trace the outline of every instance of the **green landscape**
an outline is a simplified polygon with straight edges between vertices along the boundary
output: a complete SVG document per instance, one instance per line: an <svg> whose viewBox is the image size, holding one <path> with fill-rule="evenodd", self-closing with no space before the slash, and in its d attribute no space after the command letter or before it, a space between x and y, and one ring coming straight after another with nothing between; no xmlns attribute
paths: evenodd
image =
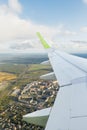
<svg viewBox="0 0 87 130"><path fill-rule="evenodd" d="M8 104L8 100L10 101L12 101L8 99L10 98L7 98L9 94L15 87L20 88L33 81L39 80L39 77L43 74L50 72L52 70L50 65L47 66L38 64L31 64L27 65L21 64L13 65L15 64L6 64L2 65L1 63L0 68L0 72L5 73L5 72L9 74L14 74L16 78L14 79L12 79L8 81L5 83L7 86L3 86L1 90L0 88L0 110L4 107ZM6 79L5 80L6 82ZM7 104L6 103L7 101Z"/></svg>
<svg viewBox="0 0 87 130"><path fill-rule="evenodd" d="M47 94L51 93L49 98L46 94L46 98L45 99L45 94L46 92L43 95L42 93L43 89L46 91L50 87L50 84L52 87L52 82L49 83L49 82L41 80L40 77L42 75L48 73L52 71L52 69L50 65L43 65L39 63L42 60L37 58L37 62L33 60L34 64L23 64L17 63L17 60L15 63L9 62L0 64L0 130L10 130L8 129L17 130L27 130L31 128L31 130L44 130L44 128L40 126L36 126L23 121L23 115L30 113L39 109L45 108L51 106L52 106L53 102L54 102L56 93L55 93L54 97L51 97L52 94L51 89L49 93ZM25 97L21 94L24 90L28 84L35 84L30 88L29 89L27 93L26 92L26 97ZM30 90L31 92L33 87L34 88L36 92L36 97L38 97L38 93L42 95L39 96L40 98L41 99L37 98L36 100L35 95L30 94ZM33 101L33 102L37 102L37 105L36 105L30 101L30 104L28 99L25 98L28 97L26 98L32 97ZM47 89L45 85L43 88L44 83L49 85ZM15 93L14 95L15 91L19 91L19 94ZM37 82L36 84L33 82ZM55 87L55 91L57 90ZM20 99L18 98L21 97ZM27 94L28 92L28 96Z"/></svg>

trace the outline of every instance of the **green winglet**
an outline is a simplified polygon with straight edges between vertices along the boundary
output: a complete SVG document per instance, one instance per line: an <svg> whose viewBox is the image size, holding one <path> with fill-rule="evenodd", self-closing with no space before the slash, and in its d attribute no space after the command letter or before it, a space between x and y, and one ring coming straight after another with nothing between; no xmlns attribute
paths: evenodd
<svg viewBox="0 0 87 130"><path fill-rule="evenodd" d="M45 49L51 48L50 47L46 41L44 39L38 31L37 34L38 38L39 37L41 42Z"/></svg>

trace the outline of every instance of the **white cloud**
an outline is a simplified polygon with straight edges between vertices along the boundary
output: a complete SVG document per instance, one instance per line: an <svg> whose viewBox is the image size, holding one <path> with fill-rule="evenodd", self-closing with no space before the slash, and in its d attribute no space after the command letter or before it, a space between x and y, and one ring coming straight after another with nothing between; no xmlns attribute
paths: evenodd
<svg viewBox="0 0 87 130"><path fill-rule="evenodd" d="M83 2L87 4L87 0L83 0Z"/></svg>
<svg viewBox="0 0 87 130"><path fill-rule="evenodd" d="M49 38L52 38L54 36L59 36L57 35L65 36L69 36L76 35L76 32L71 31L66 29L65 28L63 25L58 25L58 27L51 27L44 25L39 25L34 23L30 20L22 19L18 14L22 12L22 6L19 2L18 0L8 0L8 5L4 5L6 4L0 6L0 44L2 44L1 47L4 49L4 45L6 45L5 49L6 51L6 47L8 48L12 41L13 44L13 41L23 40L23 43L26 39L27 40L31 37L35 37L37 31L41 32L43 35ZM5 43L3 44L1 43ZM9 44L6 44L7 43Z"/></svg>
<svg viewBox="0 0 87 130"><path fill-rule="evenodd" d="M87 30L87 26L83 27L79 30L82 32L85 32L86 34Z"/></svg>
<svg viewBox="0 0 87 130"><path fill-rule="evenodd" d="M22 6L19 1L20 0L8 0L8 5L11 10L12 8L12 11L16 11L17 13L21 13L22 11Z"/></svg>
<svg viewBox="0 0 87 130"><path fill-rule="evenodd" d="M64 33L66 35L76 35L77 33L73 31L67 30L65 30Z"/></svg>

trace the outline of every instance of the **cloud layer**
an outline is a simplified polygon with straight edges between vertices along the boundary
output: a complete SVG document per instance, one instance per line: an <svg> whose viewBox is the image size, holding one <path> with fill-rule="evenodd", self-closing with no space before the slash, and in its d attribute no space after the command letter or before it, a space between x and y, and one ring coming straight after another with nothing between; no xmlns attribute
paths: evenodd
<svg viewBox="0 0 87 130"><path fill-rule="evenodd" d="M71 35L75 35L76 33L65 29L64 30L62 25L60 28L60 24L58 27L51 27L43 25L34 24L31 20L22 19L18 14L22 12L22 6L19 2L18 0L8 0L8 5L1 5L0 8L0 42L11 41L17 39L25 38L29 38L29 36L33 36L36 32L37 31L39 31L48 36L52 36L56 34Z"/></svg>
<svg viewBox="0 0 87 130"><path fill-rule="evenodd" d="M18 0L8 0L8 5L11 10L17 12L17 13L21 13L22 11L22 6L19 2Z"/></svg>
<svg viewBox="0 0 87 130"><path fill-rule="evenodd" d="M0 47L2 50L3 51L15 49L20 49L20 50L24 48L25 49L30 48L34 45L36 47L40 46L39 45L33 41L31 45L30 39L36 37L36 32L38 31L42 33L45 36L51 39L54 37L56 37L60 36L68 38L72 36L76 36L78 34L74 31L72 31L68 29L67 30L65 26L61 24L57 26L52 27L44 25L39 25L34 23L30 20L28 19L24 19L20 17L20 13L22 13L23 9L22 5L20 4L19 0L8 0L8 4L0 5ZM81 30L86 31L87 31L87 29L86 27ZM87 0L83 0L86 2Z"/></svg>
<svg viewBox="0 0 87 130"><path fill-rule="evenodd" d="M83 32L87 33L87 26L82 27L81 30L80 28L81 32Z"/></svg>

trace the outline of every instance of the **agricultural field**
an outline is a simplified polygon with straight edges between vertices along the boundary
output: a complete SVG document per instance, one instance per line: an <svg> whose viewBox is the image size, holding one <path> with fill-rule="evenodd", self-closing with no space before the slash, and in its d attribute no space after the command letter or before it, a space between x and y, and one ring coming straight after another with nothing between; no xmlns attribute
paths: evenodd
<svg viewBox="0 0 87 130"><path fill-rule="evenodd" d="M0 64L0 72L5 72L15 74L19 74L26 68L26 64L15 64L7 63L5 64Z"/></svg>
<svg viewBox="0 0 87 130"><path fill-rule="evenodd" d="M17 76L16 75L4 72L0 72L0 83L2 83L4 81L9 81L15 79L16 79Z"/></svg>
<svg viewBox="0 0 87 130"><path fill-rule="evenodd" d="M27 84L33 81L38 80L39 80L39 77L44 74L48 73L52 71L52 69L50 65L44 66L46 65L36 64L26 64L28 65L24 64L0 64L0 95L2 99L4 94L5 96L9 94L15 87L16 85L18 90L19 89L23 88Z"/></svg>
<svg viewBox="0 0 87 130"><path fill-rule="evenodd" d="M28 71L29 71L31 81L33 79L35 79L36 80L40 78L40 76L51 72L52 70L53 72L51 65L47 65L37 64L32 64L29 69Z"/></svg>

